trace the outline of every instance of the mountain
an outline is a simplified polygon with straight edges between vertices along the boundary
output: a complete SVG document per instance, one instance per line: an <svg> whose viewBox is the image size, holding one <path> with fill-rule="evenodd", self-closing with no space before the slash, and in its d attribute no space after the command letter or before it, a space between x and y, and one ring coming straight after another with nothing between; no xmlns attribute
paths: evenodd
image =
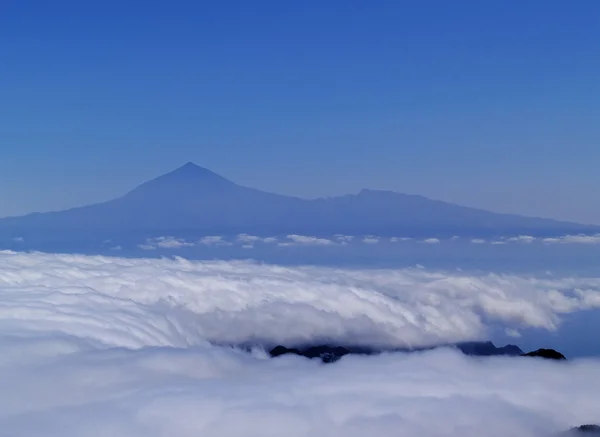
<svg viewBox="0 0 600 437"><path fill-rule="evenodd" d="M230 235L241 233L261 235L295 234L314 235L329 235L340 233L355 235L449 236L453 235L470 236L513 235L519 234L548 235L599 231L598 227L545 219L500 214L429 199L421 196L402 194L389 191L363 190L357 194L311 200L274 194L242 186L190 162L178 169L141 185L119 198L106 202L57 212L37 213L25 216L0 219L0 236L53 235L55 239L89 236L109 236L137 233L145 235L175 235L183 233Z"/></svg>

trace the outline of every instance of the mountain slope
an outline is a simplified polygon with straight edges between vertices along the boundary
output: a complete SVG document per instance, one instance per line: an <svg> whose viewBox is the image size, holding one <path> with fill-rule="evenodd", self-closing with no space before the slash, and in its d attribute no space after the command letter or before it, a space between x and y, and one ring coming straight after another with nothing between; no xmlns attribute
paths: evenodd
<svg viewBox="0 0 600 437"><path fill-rule="evenodd" d="M103 203L57 212L33 214L0 220L0 232L15 235L31 233L54 233L77 234L94 233L111 234L138 232L162 234L184 232L195 232L207 234L234 234L238 233L273 234L285 233L324 234L343 233L389 235L467 235L528 233L533 234L549 234L598 231L596 227L550 220L495 213L433 200L420 196L402 194L386 191L364 190L357 194L311 200L279 195L241 186L195 164L189 163L178 169L145 183L119 198Z"/></svg>

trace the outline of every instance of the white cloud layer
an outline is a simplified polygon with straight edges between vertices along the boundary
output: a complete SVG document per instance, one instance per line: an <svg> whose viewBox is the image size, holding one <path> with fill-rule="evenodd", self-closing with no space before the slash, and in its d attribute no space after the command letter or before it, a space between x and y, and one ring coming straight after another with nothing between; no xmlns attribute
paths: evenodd
<svg viewBox="0 0 600 437"><path fill-rule="evenodd" d="M0 324L18 331L43 332L47 330L89 339L99 344L136 348L151 346L189 347L209 342L239 343L257 340L275 343L293 343L327 338L340 343L376 344L384 346L421 346L488 337L489 323L502 324L509 328L534 327L555 330L562 314L600 306L600 278L538 278L510 275L471 275L460 272L445 273L416 268L396 270L364 270L311 267L290 268L247 262L192 262L182 259L132 259L67 255L25 254L2 252L0 256Z"/></svg>
<svg viewBox="0 0 600 437"><path fill-rule="evenodd" d="M600 361L583 360L560 363L521 358L472 359L449 349L415 354L385 354L374 357L346 357L331 366L293 356L269 359L260 350L252 354L209 345L206 340L226 342L260 338L286 342L332 337L340 341L365 341L391 345L418 344L477 337L484 333L487 321L502 322L516 330L519 326L555 327L559 314L600 306L600 278L534 278L521 276L448 274L420 269L390 270L356 270L308 267L295 268L240 262L192 262L181 259L159 260L0 252L0 435L38 437L198 437L344 436L447 437L549 437L572 426L597 421L600 408Z"/></svg>
<svg viewBox="0 0 600 437"><path fill-rule="evenodd" d="M38 437L167 437L196 437L200 435L215 437L300 437L316 435L362 437L366 435L412 437L508 436L549 437L572 426L596 420L600 403L597 394L600 389L600 362L591 360L567 363L558 363L519 358L471 359L448 349L413 355L393 354L376 357L346 357L334 365L322 365L295 356L272 360L216 348L177 349L155 348L140 350L115 349L99 350L84 341L39 339L20 342L2 339L4 360L0 367L0 427L3 435Z"/></svg>

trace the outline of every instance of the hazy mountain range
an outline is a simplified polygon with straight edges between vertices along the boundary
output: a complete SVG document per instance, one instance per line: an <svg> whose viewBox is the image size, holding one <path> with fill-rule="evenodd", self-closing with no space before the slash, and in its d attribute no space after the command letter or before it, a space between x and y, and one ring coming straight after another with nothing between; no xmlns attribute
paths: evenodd
<svg viewBox="0 0 600 437"><path fill-rule="evenodd" d="M258 235L281 235L293 233L307 235L331 235L339 233L352 235L409 236L487 236L528 234L533 235L551 235L598 232L600 227L552 220L496 213L429 199L421 196L397 193L389 191L363 190L356 194L310 200L270 193L242 186L191 162L177 169L141 185L119 198L102 203L56 212L36 213L23 216L0 219L0 236L5 238L43 236L55 238L91 238L138 233L142 235L174 235L178 234L231 235L242 233Z"/></svg>

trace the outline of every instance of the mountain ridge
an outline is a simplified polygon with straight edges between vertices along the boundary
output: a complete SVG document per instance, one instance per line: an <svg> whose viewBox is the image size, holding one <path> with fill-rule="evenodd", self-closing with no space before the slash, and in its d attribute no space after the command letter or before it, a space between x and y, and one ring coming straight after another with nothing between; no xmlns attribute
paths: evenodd
<svg viewBox="0 0 600 437"><path fill-rule="evenodd" d="M400 232L406 235L422 233L431 236L456 234L463 235L537 233L549 234L575 232L598 232L600 227L550 219L491 212L482 209L467 207L419 195L399 193L388 190L363 189L355 194L307 199L272 193L240 185L210 170L189 162L183 166L141 184L117 198L103 202L54 212L38 213L0 219L0 232L14 234L30 232L100 232L107 233L187 231L226 234L248 233L263 234L293 233L319 235L340 233L359 234L396 235Z"/></svg>

